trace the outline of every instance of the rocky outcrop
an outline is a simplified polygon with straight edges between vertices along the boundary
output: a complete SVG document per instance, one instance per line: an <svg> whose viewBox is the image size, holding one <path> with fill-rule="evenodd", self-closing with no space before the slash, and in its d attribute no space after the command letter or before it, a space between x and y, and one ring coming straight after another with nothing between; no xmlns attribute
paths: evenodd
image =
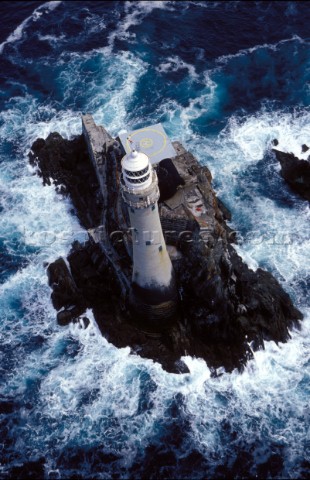
<svg viewBox="0 0 310 480"><path fill-rule="evenodd" d="M173 165L164 165L166 172L177 170L175 174L178 182L166 182L167 187L160 206L160 213L163 227L171 233L166 239L176 274L181 300L177 319L165 331L155 336L148 335L138 328L128 313L116 269L112 268L109 256L92 237L84 244L74 243L67 259L58 259L47 267L49 282L52 289L52 302L57 311L58 323L63 324L81 319L81 326L85 328L88 322L84 315L86 309L91 307L102 334L117 347L130 346L133 353L160 362L169 372L185 372L188 368L179 360L183 354L204 358L215 376L221 366L231 372L235 367L242 369L248 359L253 357L253 351L264 347L264 339L285 342L289 337L289 329L294 325L298 325L302 315L293 305L289 297L271 274L260 269L255 272L248 268L233 248L234 232L226 225L226 220L231 218L229 210L217 199L211 184L211 174L207 167L200 166L197 160L176 141L177 156L173 160ZM99 225L100 196L93 168L86 152L83 138L79 137L71 142L64 140L57 134L51 134L46 141L40 139L33 144L30 162L36 166L45 183L53 181L62 194L69 195L81 222L87 228ZM130 270L130 258L124 245L117 243L119 254L119 265ZM118 229L117 218L118 207L111 204L106 212L107 223ZM170 187L174 197L167 198ZM83 183L83 190L75 187Z"/></svg>
<svg viewBox="0 0 310 480"><path fill-rule="evenodd" d="M278 150L278 146L277 140L273 140L273 145L277 147L273 149L277 159L281 165L281 175L294 191L300 195L307 200L310 201L310 155L308 157L307 159L300 159L296 157L293 153L288 153ZM310 153L309 148L305 143L301 148L301 153L305 153L309 151L309 155Z"/></svg>
<svg viewBox="0 0 310 480"><path fill-rule="evenodd" d="M71 198L75 212L77 215L81 224L86 228L91 228L100 224L102 211L102 199L97 178L93 168L89 161L86 143L82 135L77 137L71 141L63 139L58 133L54 132L49 135L46 140L40 138L35 141L32 146L29 155L29 161L32 166L37 167L37 171L43 180L43 185L50 185L52 182L56 187L57 192Z"/></svg>

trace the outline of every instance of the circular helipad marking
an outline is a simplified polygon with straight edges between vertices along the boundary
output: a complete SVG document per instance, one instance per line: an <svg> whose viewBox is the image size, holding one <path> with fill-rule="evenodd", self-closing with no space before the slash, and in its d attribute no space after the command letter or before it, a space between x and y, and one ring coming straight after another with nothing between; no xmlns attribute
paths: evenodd
<svg viewBox="0 0 310 480"><path fill-rule="evenodd" d="M146 148L151 148L153 146L154 142L151 138L144 137L146 138L141 139L139 143L140 143L140 147L143 148L148 149Z"/></svg>
<svg viewBox="0 0 310 480"><path fill-rule="evenodd" d="M154 145L154 140L158 143L159 148L153 152L147 155L150 157L152 157L159 154L166 147L167 139L165 134L160 131L157 130L152 128L144 128L139 130L138 130L129 135L131 140L135 142L134 137L138 135L138 138L135 139L139 141L139 136L141 136L141 134L145 132L148 133L152 132L153 134L154 139L152 139L149 137L145 137L141 139L140 142L143 140L152 140ZM131 149L130 143L127 137L126 147L129 152ZM153 148L150 146L146 147L142 147L140 143L141 148ZM157 135L157 139L155 140L155 139Z"/></svg>

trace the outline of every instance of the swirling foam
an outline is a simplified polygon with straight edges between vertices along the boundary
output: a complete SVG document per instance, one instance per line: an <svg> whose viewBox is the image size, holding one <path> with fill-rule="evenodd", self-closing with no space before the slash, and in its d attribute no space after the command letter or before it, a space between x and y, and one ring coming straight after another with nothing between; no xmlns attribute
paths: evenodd
<svg viewBox="0 0 310 480"><path fill-rule="evenodd" d="M36 8L30 16L28 17L19 25L16 28L8 37L5 41L0 44L0 55L2 54L4 49L5 45L16 42L21 40L27 27L32 23L37 21L42 15L50 12L54 10L58 5L63 2L55 0L54 1L50 1L43 4Z"/></svg>

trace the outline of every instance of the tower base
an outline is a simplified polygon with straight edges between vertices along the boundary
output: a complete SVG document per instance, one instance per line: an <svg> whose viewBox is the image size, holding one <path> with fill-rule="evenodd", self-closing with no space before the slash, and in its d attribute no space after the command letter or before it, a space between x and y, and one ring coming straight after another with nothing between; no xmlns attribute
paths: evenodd
<svg viewBox="0 0 310 480"><path fill-rule="evenodd" d="M151 303L147 295L143 297L137 294L136 290L133 286L129 296L129 307L133 320L140 329L147 333L160 333L170 328L175 320L178 310L178 293L175 291L173 296L170 295L170 299L162 301Z"/></svg>

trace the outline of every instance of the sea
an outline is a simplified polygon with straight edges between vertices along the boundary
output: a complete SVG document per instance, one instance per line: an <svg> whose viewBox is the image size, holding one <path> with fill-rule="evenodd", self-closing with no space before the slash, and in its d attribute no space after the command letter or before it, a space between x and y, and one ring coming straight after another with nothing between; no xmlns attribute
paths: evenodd
<svg viewBox="0 0 310 480"><path fill-rule="evenodd" d="M310 145L309 77L310 73L309 29L310 9L304 1L18 1L0 2L1 25L0 38L0 374L0 478L14 478L75 479L145 478L156 479L255 478L293 479L310 477L310 326L309 277L310 242L309 203L293 192L280 175L280 167L270 146L276 137L282 150L302 156L301 145ZM216 193L232 212L231 228L237 230L237 252L254 271L259 267L272 273L305 316L300 329L292 329L288 343L265 342L265 349L257 351L242 372L220 370L215 378L202 358L182 357L190 372L179 375L165 372L159 363L130 354L130 347L118 349L101 336L91 311L86 311L91 324L85 330L80 324L58 327L46 275L46 264L68 254L72 241L88 237L75 215L70 199L56 193L53 185L43 187L35 169L28 164L28 153L34 140L56 131L68 140L81 133L81 113L89 113L113 135L161 122L171 140L178 140L211 170Z"/></svg>

